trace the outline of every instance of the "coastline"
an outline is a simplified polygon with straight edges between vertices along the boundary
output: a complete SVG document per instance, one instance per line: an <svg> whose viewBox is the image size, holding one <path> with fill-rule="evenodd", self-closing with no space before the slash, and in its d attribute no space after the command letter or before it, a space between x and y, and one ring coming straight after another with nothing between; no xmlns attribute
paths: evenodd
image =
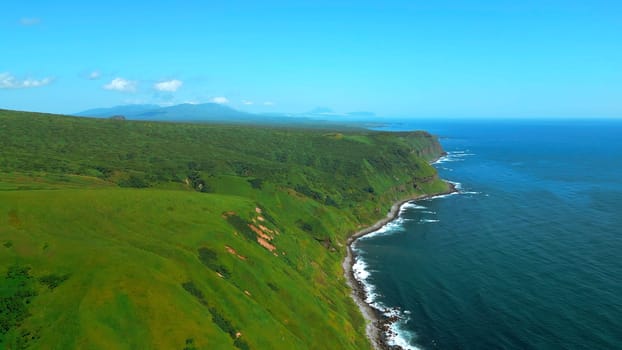
<svg viewBox="0 0 622 350"><path fill-rule="evenodd" d="M357 231L348 237L346 244L346 256L342 264L347 283L352 291L351 296L359 308L366 321L366 334L372 345L374 350L386 350L395 348L387 343L385 332L391 320L376 309L365 302L367 296L364 287L360 281L356 279L353 269L356 257L351 245L359 238L376 231L384 226L398 217L402 206L410 202L416 201L441 195L445 195L458 192L458 190L454 184L446 181L450 190L441 193L417 195L395 202L385 217L379 220L372 225Z"/></svg>

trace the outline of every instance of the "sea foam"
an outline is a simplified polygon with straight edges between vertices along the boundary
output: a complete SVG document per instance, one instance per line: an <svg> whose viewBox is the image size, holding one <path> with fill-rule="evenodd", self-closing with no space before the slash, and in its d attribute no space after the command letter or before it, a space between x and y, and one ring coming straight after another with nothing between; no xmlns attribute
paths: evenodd
<svg viewBox="0 0 622 350"><path fill-rule="evenodd" d="M397 308L392 308L388 307L379 300L381 296L377 291L372 279L372 271L364 258L363 252L357 246L357 241L380 236L390 235L403 229L403 224L412 219L406 219L399 215L394 219L377 230L361 237L351 245L355 257L352 269L354 277L362 286L365 294L365 298L364 302L380 312L390 321L385 332L388 346L398 346L403 349L408 350L418 350L421 349L413 345L416 334L404 326L410 319L410 310L403 311ZM421 212L434 213L430 211L426 211L427 207L411 202L401 205L399 213L400 215L406 210L421 210ZM438 222L438 220L427 219L428 222Z"/></svg>
<svg viewBox="0 0 622 350"><path fill-rule="evenodd" d="M453 185L456 190L460 191L462 188L462 183L448 180L445 180L449 183Z"/></svg>
<svg viewBox="0 0 622 350"><path fill-rule="evenodd" d="M445 156L440 157L439 159L432 163L436 165L451 162L465 161L464 160L465 157L473 156L476 154L472 153L469 153L468 150L466 151L452 151L448 152Z"/></svg>
<svg viewBox="0 0 622 350"><path fill-rule="evenodd" d="M387 335L387 341L388 345L393 346L398 346L406 350L418 350L422 348L411 345L411 344L416 338L416 333L407 330L402 326L408 321L400 319L389 326L389 331Z"/></svg>
<svg viewBox="0 0 622 350"><path fill-rule="evenodd" d="M407 202L400 207L400 214L406 210L411 209L419 210L420 209L427 209L427 207L420 205L415 202Z"/></svg>
<svg viewBox="0 0 622 350"><path fill-rule="evenodd" d="M366 296L364 302L380 312L390 321L388 328L385 333L387 343L391 346L398 346L406 350L416 350L421 349L411 344L416 337L415 333L407 329L405 325L410 319L410 310L402 311L397 308L389 308L378 300L380 296L377 292L375 287L369 280L372 271L369 270L369 266L364 260L360 251L353 246L356 256L353 266L353 273L356 280L360 282L363 287Z"/></svg>
<svg viewBox="0 0 622 350"><path fill-rule="evenodd" d="M399 216L397 218L391 221L383 226L377 230L370 233L357 239L364 240L376 237L389 235L397 232L403 230L403 224L409 220Z"/></svg>
<svg viewBox="0 0 622 350"><path fill-rule="evenodd" d="M458 192L454 192L446 194L445 194L433 196L428 199L428 200L444 198L449 197L460 193Z"/></svg>
<svg viewBox="0 0 622 350"><path fill-rule="evenodd" d="M370 306L375 307L376 301L378 295L376 292L375 286L371 283L368 280L371 275L371 270L370 272L369 267L362 257L358 251L356 254L355 262L353 265L353 273L356 280L362 284L365 294L365 303L369 304Z"/></svg>
<svg viewBox="0 0 622 350"><path fill-rule="evenodd" d="M356 241L352 244L352 248L355 253L355 261L353 265L353 273L356 280L360 282L363 287L365 294L365 302L372 307L380 312L391 321L385 333L386 338L389 346L398 346L403 349L408 350L419 350L419 347L412 345L415 341L417 335L412 331L408 330L407 324L411 319L411 313L408 309L403 311L397 308L390 308L383 304L379 299L381 296L372 282L372 271L369 266L365 261L361 250L356 247ZM428 210L428 207L412 202L408 202L401 206L397 217L377 230L359 238L359 240L363 240L393 234L404 229L403 226L408 219L403 218L402 215L406 210L420 210L421 213L428 214L436 214L436 212ZM475 155L466 151L452 151L432 164L441 164L447 162L463 161L465 157ZM430 197L426 200L448 197L457 194L480 194L475 192L463 192L462 184L458 182L448 181L454 186L457 191L452 193ZM419 223L436 223L441 221L438 219L420 219Z"/></svg>

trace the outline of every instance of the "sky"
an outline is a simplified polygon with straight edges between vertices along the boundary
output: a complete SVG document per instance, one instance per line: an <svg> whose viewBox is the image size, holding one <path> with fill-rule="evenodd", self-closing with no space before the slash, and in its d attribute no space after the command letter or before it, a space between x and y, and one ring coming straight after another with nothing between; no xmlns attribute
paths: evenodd
<svg viewBox="0 0 622 350"><path fill-rule="evenodd" d="M622 117L622 1L589 0L489 1L482 0L340 1L237 1L65 1L3 0L0 5L0 108L58 113L74 113L86 109L136 103L165 104L218 102L243 111L299 113L320 108L340 113L366 111L390 117Z"/></svg>

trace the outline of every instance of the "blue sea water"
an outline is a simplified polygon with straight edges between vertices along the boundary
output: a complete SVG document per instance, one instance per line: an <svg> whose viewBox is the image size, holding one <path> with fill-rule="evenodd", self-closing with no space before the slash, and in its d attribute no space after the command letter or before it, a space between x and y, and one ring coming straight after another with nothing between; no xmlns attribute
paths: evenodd
<svg viewBox="0 0 622 350"><path fill-rule="evenodd" d="M425 129L439 136L448 155L435 165L443 178L460 183L461 193L406 205L397 220L378 231L355 242L354 248L358 255L354 270L368 288L368 302L400 318L392 326L391 342L406 348L439 349L622 349L622 121L609 120L583 121L412 121L389 124L385 130Z"/></svg>

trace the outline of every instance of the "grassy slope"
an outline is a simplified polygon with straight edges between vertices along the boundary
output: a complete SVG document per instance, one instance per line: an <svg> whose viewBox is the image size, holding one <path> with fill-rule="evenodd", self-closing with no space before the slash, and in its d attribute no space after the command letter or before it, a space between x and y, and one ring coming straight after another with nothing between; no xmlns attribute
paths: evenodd
<svg viewBox="0 0 622 350"><path fill-rule="evenodd" d="M327 348L359 349L370 346L364 335L364 321L349 296L340 267L346 235L382 216L392 201L417 193L443 191L445 187L425 160L441 152L437 141L424 133L387 134L364 131L331 131L278 128L127 122L73 118L0 110L0 290L0 347L13 348L169 349L246 348L256 349ZM247 229L252 222L265 225L276 251L270 251L259 244L255 233ZM199 176L211 193L199 193L192 188L191 176ZM118 184L148 188L120 188Z"/></svg>

